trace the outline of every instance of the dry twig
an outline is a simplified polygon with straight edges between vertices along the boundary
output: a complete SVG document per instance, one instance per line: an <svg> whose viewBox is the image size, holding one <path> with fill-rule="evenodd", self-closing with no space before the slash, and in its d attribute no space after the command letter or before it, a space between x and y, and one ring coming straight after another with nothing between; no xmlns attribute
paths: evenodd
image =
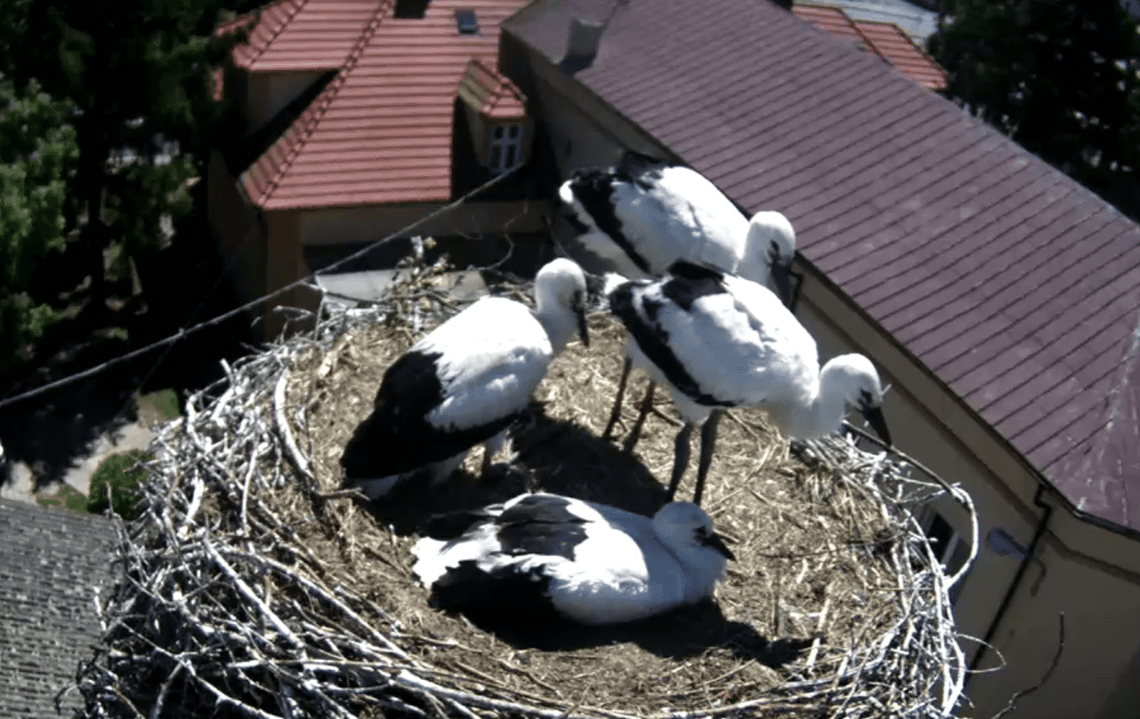
<svg viewBox="0 0 1140 719"><path fill-rule="evenodd" d="M1032 686L1013 694L1006 706L990 719L998 719L1008 713L1015 710L1020 699L1032 693L1045 684L1057 667L1064 648L1065 632L1064 611L1059 614L1059 636L1057 649L1051 663L1041 679Z"/></svg>
<svg viewBox="0 0 1140 719"><path fill-rule="evenodd" d="M332 546L349 564L379 557L389 564L369 576L409 582L405 538L387 535L393 555L362 545L351 529L364 511L356 502L330 501L360 495L320 481L333 459L312 448L314 406L330 401L327 380L339 365L355 370L360 358L345 337L366 328L389 327L387 341L405 345L417 336L408 327L436 322L461 308L424 285L430 270L412 268L386 301L372 308L345 310L324 302L315 332L295 336L226 367L227 379L188 398L185 419L158 430L140 520L120 526L120 582L101 602L106 646L82 667L77 681L90 717L161 716L207 715L218 711L257 718L334 716L503 717L704 717L763 713L819 716L932 718L950 715L959 700L966 668L957 643L948 590L962 575L946 578L906 507L942 492L960 500L976 523L968 495L943 482L910 479L904 458L866 453L844 438L803 443L804 458L828 469L817 477L790 471L786 480L830 512L826 520L750 488L759 503L726 519L725 531L746 540L754 531L746 517L761 505L802 535L823 530L827 541L771 558L774 620L812 638L810 655L789 664L774 687L748 675L757 668L754 657L701 674L701 658L678 659L678 671L692 673L691 690L657 692L647 682L643 706L609 708L569 696L562 679L502 658L502 644L493 644L480 671L453 656L434 664L429 653L463 648L463 644L417 628L408 614L394 616L350 578L324 554ZM823 584L814 609L798 602L824 566L839 568L856 591L840 597L833 585ZM734 417L764 465L773 451L757 447L756 427ZM710 506L727 507L748 497L738 486L712 498ZM587 676L603 670L595 656L578 653L566 661L588 661ZM316 353L312 372L290 372ZM746 618L748 607L724 607Z"/></svg>

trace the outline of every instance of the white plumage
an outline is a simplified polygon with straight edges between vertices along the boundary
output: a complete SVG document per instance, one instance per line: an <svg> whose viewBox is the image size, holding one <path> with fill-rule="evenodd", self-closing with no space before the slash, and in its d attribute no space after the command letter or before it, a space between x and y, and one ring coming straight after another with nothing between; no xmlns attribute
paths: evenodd
<svg viewBox="0 0 1140 719"><path fill-rule="evenodd" d="M373 499L387 494L397 483L425 468L434 479L447 475L461 463L470 447L485 443L484 469L503 443L507 428L526 410L532 394L545 375L552 359L562 350L577 329L584 343L588 341L584 314L585 278L580 268L570 260L558 259L544 266L535 277L536 310L503 298L484 298L447 321L417 343L388 368L376 396L372 414L359 425L340 459L346 479L360 485Z"/></svg>
<svg viewBox="0 0 1140 719"><path fill-rule="evenodd" d="M695 502L699 502L714 443L720 408L736 406L762 407L785 435L805 440L838 431L849 405L857 407L888 445L891 440L881 413L882 393L878 376L869 359L854 353L833 358L820 369L816 345L812 337L768 289L745 279L683 262L675 264L664 278L654 281L634 281L608 274L605 292L611 311L629 331L626 350L636 364L645 367L655 381L667 383L675 403L686 422L678 436L670 493L672 498L688 460L689 437L694 426L704 424Z"/></svg>
<svg viewBox="0 0 1140 719"><path fill-rule="evenodd" d="M608 261L613 271L632 279L648 279L660 276L677 260L685 260L734 273L770 288L787 301L789 270L795 254L795 232L788 219L777 211L760 211L749 220L713 183L693 169L661 161L630 151L612 168L579 170L560 186L559 194L569 220L579 232L579 239L587 249Z"/></svg>
<svg viewBox="0 0 1140 719"><path fill-rule="evenodd" d="M785 303L791 304L790 269L795 253L795 229L781 212L761 211L748 220L710 180L688 167L670 164L630 151L613 168L580 170L561 185L559 193L568 221L578 230L578 239L587 249L607 261L612 271L631 279L651 279L661 276L675 261L684 260L736 274L773 289ZM652 402L655 384L651 382L641 403L641 410L624 444L628 452L635 445ZM607 439L616 425L632 361L627 355L611 415L602 436Z"/></svg>
<svg viewBox="0 0 1140 719"><path fill-rule="evenodd" d="M424 537L412 548L417 560L413 570L432 591L436 606L463 610L474 617L500 621L526 618L534 621L551 613L585 624L608 624L636 620L708 598L724 575L726 558L733 558L704 511L689 502L673 502L662 507L652 519L608 506L555 495L525 494L483 510L484 518L469 527L462 536L448 541Z"/></svg>

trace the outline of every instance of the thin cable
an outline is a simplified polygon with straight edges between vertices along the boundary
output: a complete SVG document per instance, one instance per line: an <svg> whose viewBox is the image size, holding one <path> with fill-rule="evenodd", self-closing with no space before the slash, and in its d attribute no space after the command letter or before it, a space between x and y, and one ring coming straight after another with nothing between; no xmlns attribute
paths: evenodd
<svg viewBox="0 0 1140 719"><path fill-rule="evenodd" d="M0 400L0 409L17 402L37 396L58 388L95 375L111 367L133 359L153 350L176 342L193 333L218 324L290 291L306 285L318 276L365 255L378 247L400 238L437 217L458 207L474 196L498 184L518 170L521 164L490 180L457 200L434 211L407 226L320 270L309 274L257 299L253 300L211 319L189 328L182 329L176 334L120 356L84 371L60 379L29 391Z"/></svg>
<svg viewBox="0 0 1140 719"><path fill-rule="evenodd" d="M248 235L240 241L231 251L223 266L222 270L211 287L203 297L199 304L182 324L180 331L185 331L194 321L225 278L235 268L238 258L244 253L249 241ZM141 391L151 379L172 351L177 342L170 343L135 388ZM133 401L133 397L128 397L123 403L119 410L111 421L116 421L127 412Z"/></svg>

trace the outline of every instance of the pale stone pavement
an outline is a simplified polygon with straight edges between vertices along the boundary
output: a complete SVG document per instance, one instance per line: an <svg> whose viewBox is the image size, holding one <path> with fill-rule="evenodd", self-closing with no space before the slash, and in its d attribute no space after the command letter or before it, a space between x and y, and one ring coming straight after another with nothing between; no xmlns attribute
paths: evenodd
<svg viewBox="0 0 1140 719"><path fill-rule="evenodd" d="M91 478L100 463L110 455L125 452L134 449L145 449L154 437L153 430L139 422L124 424L116 430L96 439L90 452L76 461L65 474L62 483L70 486L84 495L88 493ZM0 498L29 502L34 502L34 483L31 469L23 462L13 462L9 468L8 481L0 484ZM61 487L59 483L41 489L40 495L52 495Z"/></svg>

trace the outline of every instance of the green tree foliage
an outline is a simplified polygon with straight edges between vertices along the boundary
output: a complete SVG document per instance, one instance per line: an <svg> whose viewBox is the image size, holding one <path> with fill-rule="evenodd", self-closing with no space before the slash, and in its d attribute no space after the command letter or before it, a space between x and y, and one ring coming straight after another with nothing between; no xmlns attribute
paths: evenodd
<svg viewBox="0 0 1140 719"><path fill-rule="evenodd" d="M946 11L939 31L929 39L929 50L950 75L946 95L1135 218L1140 215L1140 196L1136 174L1140 161L1140 101L1136 75L1140 67L1140 39L1135 22L1116 0L1089 0L1059 2L1055 0L955 0Z"/></svg>
<svg viewBox="0 0 1140 719"><path fill-rule="evenodd" d="M138 503L140 498L137 489L147 476L147 469L141 464L154 458L141 450L133 450L128 452L112 455L102 462L92 477L86 507L88 512L99 514L105 512L110 506L115 513L128 520L136 518L140 513Z"/></svg>
<svg viewBox="0 0 1140 719"><path fill-rule="evenodd" d="M121 351L111 343L162 333L163 311L135 314L144 307L170 307L170 298L195 289L196 277L164 275L169 281L143 280L142 303L107 302L133 296L132 259L136 269L164 248L171 231L205 213L203 193L188 181L203 175L219 111L212 99L211 74L240 35L216 36L212 33L227 0L0 0L0 179L0 387L30 380L27 367L62 369L61 363L91 364L91 354ZM203 242L202 232L186 232L187 244Z"/></svg>
<svg viewBox="0 0 1140 719"><path fill-rule="evenodd" d="M76 171L69 181L68 193L77 203L75 222L79 225L85 272L91 277L91 307L100 311L111 292L104 271L106 249L119 247L121 259L153 251L161 246L164 225L169 228L194 207L186 181L202 174L207 158L210 132L216 119L216 105L211 99L211 73L235 38L212 35L221 4L215 0L64 0L52 3L12 0L0 18L10 24L0 30L0 50L8 53L3 71L19 82L34 78L51 97L68 99L77 108L73 120L79 151ZM162 142L176 142L180 151L163 154Z"/></svg>
<svg viewBox="0 0 1140 719"><path fill-rule="evenodd" d="M33 280L37 267L61 255L65 244L67 191L66 183L78 157L75 129L68 124L70 105L53 99L41 91L34 81L19 91L9 79L0 79L0 349L0 377L33 360L35 344L59 318L59 313L47 302L36 296Z"/></svg>

